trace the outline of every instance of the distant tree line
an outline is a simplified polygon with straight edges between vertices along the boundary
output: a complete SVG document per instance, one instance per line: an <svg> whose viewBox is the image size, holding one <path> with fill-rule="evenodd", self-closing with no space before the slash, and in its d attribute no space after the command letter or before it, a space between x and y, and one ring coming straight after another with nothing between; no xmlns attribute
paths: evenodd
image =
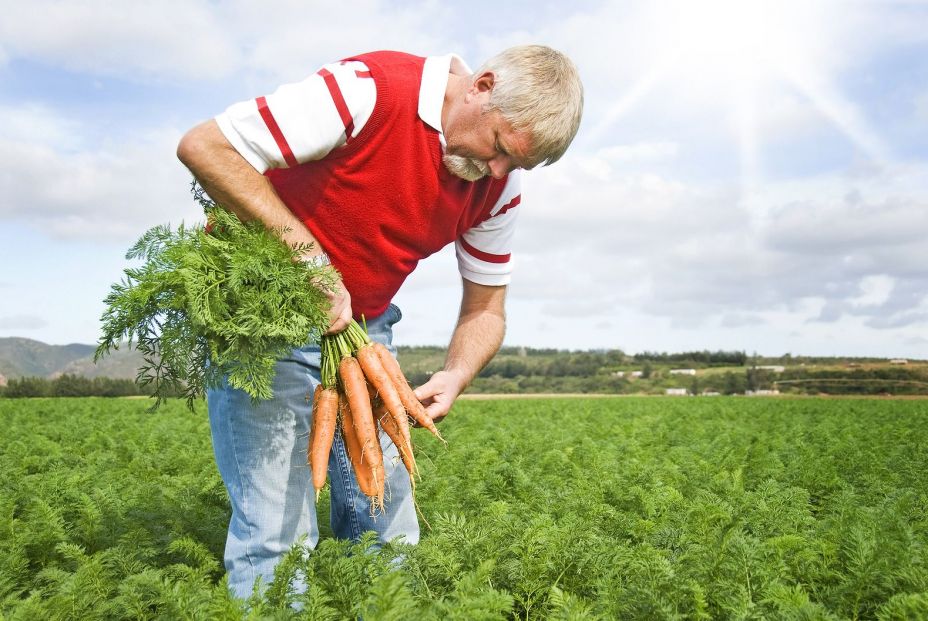
<svg viewBox="0 0 928 621"><path fill-rule="evenodd" d="M118 397L148 395L149 391L131 379L99 377L91 378L77 375L65 374L52 379L40 377L22 377L9 379L7 386L0 388L0 397L11 398L38 397L80 397L89 396Z"/></svg>
<svg viewBox="0 0 928 621"><path fill-rule="evenodd" d="M613 352L562 352L556 355L529 357L498 357L491 361L480 373L480 377L500 376L508 378L531 375L549 377L585 377L595 375L604 368L615 366L623 362L624 356L620 351Z"/></svg>
<svg viewBox="0 0 928 621"><path fill-rule="evenodd" d="M542 378L538 380L531 380L532 384L542 381L546 378L593 378L606 373L629 360L621 350L581 351L503 347L499 353L479 374L477 380L497 377L506 379L525 378ZM431 373L420 364L411 361L410 356L426 353L443 356L444 350L440 348L400 348L400 360L413 363L404 365L404 370L409 381L414 384L421 384L427 381ZM516 392L515 388L504 392ZM591 380L595 383L599 380Z"/></svg>
<svg viewBox="0 0 928 621"><path fill-rule="evenodd" d="M792 392L804 394L815 394L819 393L873 395L885 394L902 395L928 394L928 376L918 371L901 367L884 367L838 370L830 369L814 370L788 369L777 377L773 383L781 392Z"/></svg>
<svg viewBox="0 0 928 621"><path fill-rule="evenodd" d="M716 393L731 395L751 391L777 389L781 392L809 394L928 394L928 375L923 365L862 367L842 359L824 359L832 365L845 361L846 367L821 369L796 363L799 358L782 357L780 361L791 364L781 373L762 366L777 360L731 351L666 353L646 352L630 356L619 350L576 351L506 347L481 371L470 387L472 393L558 393L663 394L667 388L684 388L691 394ZM10 379L8 386L0 389L0 397L70 397L93 396L115 397L149 395L147 388L130 379L96 378L67 374L56 378L24 377ZM416 386L425 383L444 357L444 347L400 347L400 355L409 381ZM669 370L676 368L704 369L722 366L735 368L699 372L694 376L670 375ZM630 370L639 371L633 378Z"/></svg>
<svg viewBox="0 0 928 621"><path fill-rule="evenodd" d="M674 353L644 351L634 355L633 360L637 362L642 362L672 363L691 366L744 366L750 358L744 351L706 351L697 351Z"/></svg>

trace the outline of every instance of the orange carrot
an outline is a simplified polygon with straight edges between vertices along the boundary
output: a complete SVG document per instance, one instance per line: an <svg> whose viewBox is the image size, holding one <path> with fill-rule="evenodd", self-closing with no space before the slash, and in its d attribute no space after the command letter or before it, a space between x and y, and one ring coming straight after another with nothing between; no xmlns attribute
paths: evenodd
<svg viewBox="0 0 928 621"><path fill-rule="evenodd" d="M337 423L338 405L338 392L333 388L323 389L320 383L316 389L313 402L312 424L309 442L308 460L312 473L313 486L316 492L316 500L318 501L320 491L325 484L329 457Z"/></svg>
<svg viewBox="0 0 928 621"><path fill-rule="evenodd" d="M402 425L402 421L406 420L407 413L391 377L385 370L378 354L371 344L359 347L355 355L369 383L375 387L379 397L385 405L387 410L397 423L400 429L405 429L408 436L408 425Z"/></svg>
<svg viewBox="0 0 928 621"><path fill-rule="evenodd" d="M317 434L317 430L314 424L312 424L308 440L307 457L307 464L311 465L311 460L312 450L314 443L314 438ZM321 383L316 386L316 387L312 396L312 402L311 411L314 413L318 411L318 404L323 388ZM311 399L308 392L304 398L307 402ZM315 422L315 417L313 417L313 423Z"/></svg>
<svg viewBox="0 0 928 621"><path fill-rule="evenodd" d="M383 401L391 415L397 420L406 417L406 411L390 376L383 367L380 357L372 345L362 345L354 354L360 364L365 376L372 386L377 389L377 394Z"/></svg>
<svg viewBox="0 0 928 621"><path fill-rule="evenodd" d="M409 474L413 490L415 489L415 481L414 476L419 474L413 453L412 447L409 439L408 428L404 431L397 423L395 419L390 415L383 404L381 404L374 409L374 417L379 423L381 427L397 447L400 456Z"/></svg>
<svg viewBox="0 0 928 621"><path fill-rule="evenodd" d="M339 364L339 374L341 378L351 418L360 448L358 459L362 465L368 465L377 491L373 496L376 504L382 507L384 491L384 474L383 459L380 444L363 373L357 360L350 356L344 356Z"/></svg>
<svg viewBox="0 0 928 621"><path fill-rule="evenodd" d="M378 493L378 488L372 474L372 470L368 464L362 463L361 456L362 450L353 421L351 410L344 395L340 393L339 406L341 421L341 430L347 453L352 465L359 487L364 494L375 499Z"/></svg>
<svg viewBox="0 0 928 621"><path fill-rule="evenodd" d="M390 377L395 388L407 413L419 424L427 429L440 440L444 441L439 431L408 383L397 361L386 347L379 343L373 343L373 349L377 354L383 368Z"/></svg>

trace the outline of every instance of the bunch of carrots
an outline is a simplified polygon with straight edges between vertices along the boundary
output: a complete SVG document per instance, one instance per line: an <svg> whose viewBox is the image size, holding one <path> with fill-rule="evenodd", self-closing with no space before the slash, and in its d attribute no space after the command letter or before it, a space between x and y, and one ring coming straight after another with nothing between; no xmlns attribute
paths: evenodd
<svg viewBox="0 0 928 621"><path fill-rule="evenodd" d="M326 480L329 453L337 430L341 434L361 491L371 499L372 513L384 509L385 471L378 427L382 429L396 446L409 475L413 491L418 471L413 453L409 425L410 418L444 442L431 419L407 382L397 361L384 345L372 341L357 321L352 321L348 328L338 334L325 336L322 340L321 384L317 386L313 399L312 425L309 438L308 458L317 500Z"/></svg>

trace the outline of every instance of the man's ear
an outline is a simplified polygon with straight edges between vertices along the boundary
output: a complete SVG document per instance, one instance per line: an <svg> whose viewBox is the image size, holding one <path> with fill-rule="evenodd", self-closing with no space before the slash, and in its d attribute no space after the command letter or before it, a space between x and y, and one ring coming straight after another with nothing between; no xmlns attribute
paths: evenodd
<svg viewBox="0 0 928 621"><path fill-rule="evenodd" d="M475 93L483 93L492 91L495 81L495 73L488 71L486 71L477 76L472 85L471 88Z"/></svg>

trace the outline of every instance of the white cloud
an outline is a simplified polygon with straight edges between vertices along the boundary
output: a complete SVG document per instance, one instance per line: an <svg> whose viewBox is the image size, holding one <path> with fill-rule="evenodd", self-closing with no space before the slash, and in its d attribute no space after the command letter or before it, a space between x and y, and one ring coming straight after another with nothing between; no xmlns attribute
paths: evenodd
<svg viewBox="0 0 928 621"><path fill-rule="evenodd" d="M79 2L36 0L26 10L21 6L0 7L6 18L0 22L0 43L9 56L35 59L76 71L141 80L157 79L210 81L232 76L260 82L262 86L300 79L316 70L317 66L349 54L378 49L407 49L427 53L443 52L446 39L437 25L449 21L452 11L440 3L427 1L400 8L381 0L361 0L350 7L337 3L309 3L292 0L276 0L259 3L242 0L219 4L205 0L166 0L158 3L112 2L105 0L83 0Z"/></svg>
<svg viewBox="0 0 928 621"><path fill-rule="evenodd" d="M760 314L736 313L728 313L723 315L719 323L722 328L738 328L752 326L762 325L766 322Z"/></svg>
<svg viewBox="0 0 928 621"><path fill-rule="evenodd" d="M788 252L799 252L812 256L828 256L850 261L856 256L865 255L874 257L878 255L866 253L879 249L891 251L901 245L909 246L916 256L924 256L923 244L925 233L928 229L928 197L908 198L889 198L873 202L860 202L852 197L841 202L825 203L814 199L788 204L770 213L767 241L772 249ZM898 256L895 252L886 252L879 255L886 259Z"/></svg>
<svg viewBox="0 0 928 621"><path fill-rule="evenodd" d="M231 4L225 23L246 48L242 67L279 80L296 80L312 73L322 64L353 54L382 49L401 49L423 54L445 53L455 50L445 49L446 39L439 25L450 19L452 10L437 2L420 2L402 7L380 0L364 0L355 3L349 8L339 3L308 3L296 0L283 0L269 3L239 2Z"/></svg>
<svg viewBox="0 0 928 621"><path fill-rule="evenodd" d="M867 180L849 179L840 172L797 184L768 184L767 207L747 210L733 190L655 175L592 167L588 156L567 157L553 168L532 172L527 180L515 255L519 263L513 287L513 295L541 302L540 313L546 317L609 315L615 307L670 319L676 327L718 324L728 328L758 326L790 315L799 326L809 321L840 321L847 316L861 317L869 328L892 329L924 322L923 296L928 287L928 253L923 241L928 230L928 192L912 179L922 178L928 169L889 169ZM831 199L842 191L844 199Z"/></svg>
<svg viewBox="0 0 928 621"><path fill-rule="evenodd" d="M58 118L48 111L28 106L20 110L6 108L3 112L24 122L15 129L0 130L0 219L27 222L33 227L57 238L104 239L131 241L146 228L169 220L198 219L198 210L187 193L190 176L173 154L181 132L172 128L137 130L131 142L109 144L106 148L91 150L79 148L83 143L80 123L64 118ZM71 149L56 148L57 143L72 145Z"/></svg>
<svg viewBox="0 0 928 621"><path fill-rule="evenodd" d="M850 304L859 307L867 307L880 306L886 303L889 298L896 284L896 280L888 275L882 274L863 277L859 283L860 293L857 297L848 300Z"/></svg>
<svg viewBox="0 0 928 621"><path fill-rule="evenodd" d="M214 4L204 1L166 0L157 3L141 2L110 2L106 0L83 0L79 2L63 2L52 0L36 0L27 6L5 1L1 12L5 17L0 23L0 39L10 57L25 57L88 73L138 78L215 78L227 75L240 63L240 53L232 35L217 16Z"/></svg>
<svg viewBox="0 0 928 621"><path fill-rule="evenodd" d="M80 123L72 119L64 118L43 103L29 102L18 106L0 105L0 116L4 121L0 128L0 138L10 143L47 145L66 150L73 150L79 147L83 141Z"/></svg>
<svg viewBox="0 0 928 621"><path fill-rule="evenodd" d="M602 148L597 151L597 155L607 160L620 163L633 163L663 161L675 158L679 151L679 145L671 140L661 142L644 142L611 146Z"/></svg>

